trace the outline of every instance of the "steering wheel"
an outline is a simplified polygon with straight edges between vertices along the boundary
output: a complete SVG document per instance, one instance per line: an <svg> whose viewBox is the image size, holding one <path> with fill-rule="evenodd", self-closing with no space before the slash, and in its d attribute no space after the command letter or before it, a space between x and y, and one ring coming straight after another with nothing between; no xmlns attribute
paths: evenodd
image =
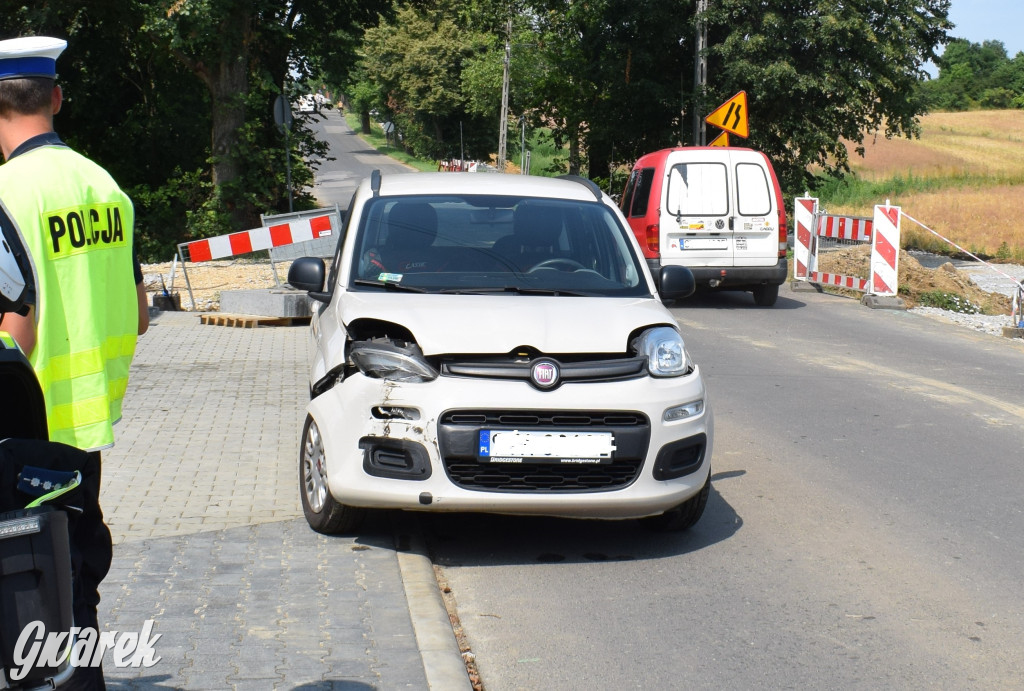
<svg viewBox="0 0 1024 691"><path fill-rule="evenodd" d="M540 268L553 268L566 267L561 270L570 270L574 271L579 270L587 270L587 267L575 260L568 258L552 258L540 262L529 269L530 272Z"/></svg>

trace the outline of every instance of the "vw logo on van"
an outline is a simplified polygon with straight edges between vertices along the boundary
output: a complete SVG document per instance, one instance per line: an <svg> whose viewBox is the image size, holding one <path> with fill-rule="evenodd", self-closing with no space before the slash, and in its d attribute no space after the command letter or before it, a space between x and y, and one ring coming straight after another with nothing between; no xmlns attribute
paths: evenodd
<svg viewBox="0 0 1024 691"><path fill-rule="evenodd" d="M542 360L534 363L531 369L531 380L539 389L550 389L556 387L560 380L558 367L554 362L546 360Z"/></svg>

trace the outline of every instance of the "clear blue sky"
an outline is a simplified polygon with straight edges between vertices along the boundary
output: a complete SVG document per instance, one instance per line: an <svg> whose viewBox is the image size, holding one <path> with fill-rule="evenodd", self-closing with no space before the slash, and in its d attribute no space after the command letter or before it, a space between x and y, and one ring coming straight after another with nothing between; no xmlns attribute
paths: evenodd
<svg viewBox="0 0 1024 691"><path fill-rule="evenodd" d="M966 39L973 43L981 43L986 40L997 40L1003 43L1010 58L1024 50L1024 0L952 0L949 14L950 20L956 25L948 33L953 37Z"/></svg>

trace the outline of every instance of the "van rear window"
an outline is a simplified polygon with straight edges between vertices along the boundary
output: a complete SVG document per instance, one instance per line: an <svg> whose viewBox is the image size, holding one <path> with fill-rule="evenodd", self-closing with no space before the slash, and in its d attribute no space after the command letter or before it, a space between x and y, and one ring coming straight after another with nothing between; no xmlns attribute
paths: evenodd
<svg viewBox="0 0 1024 691"><path fill-rule="evenodd" d="M738 213L743 216L768 216L771 212L771 187L762 166L749 163L741 163L737 165Z"/></svg>
<svg viewBox="0 0 1024 691"><path fill-rule="evenodd" d="M666 209L669 214L687 216L703 216L724 215L728 213L729 203L728 199L727 168L723 163L682 163L674 166L670 171L666 202Z"/></svg>

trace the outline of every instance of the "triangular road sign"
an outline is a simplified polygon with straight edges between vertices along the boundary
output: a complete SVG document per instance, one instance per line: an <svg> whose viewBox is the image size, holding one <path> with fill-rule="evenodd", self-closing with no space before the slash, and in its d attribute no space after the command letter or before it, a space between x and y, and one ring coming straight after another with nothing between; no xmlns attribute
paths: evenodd
<svg viewBox="0 0 1024 691"><path fill-rule="evenodd" d="M747 96L745 91L740 91L705 118L705 122L743 138L748 138L749 132Z"/></svg>
<svg viewBox="0 0 1024 691"><path fill-rule="evenodd" d="M728 132L723 132L711 142L707 145L713 147L729 147L730 145L728 136Z"/></svg>

